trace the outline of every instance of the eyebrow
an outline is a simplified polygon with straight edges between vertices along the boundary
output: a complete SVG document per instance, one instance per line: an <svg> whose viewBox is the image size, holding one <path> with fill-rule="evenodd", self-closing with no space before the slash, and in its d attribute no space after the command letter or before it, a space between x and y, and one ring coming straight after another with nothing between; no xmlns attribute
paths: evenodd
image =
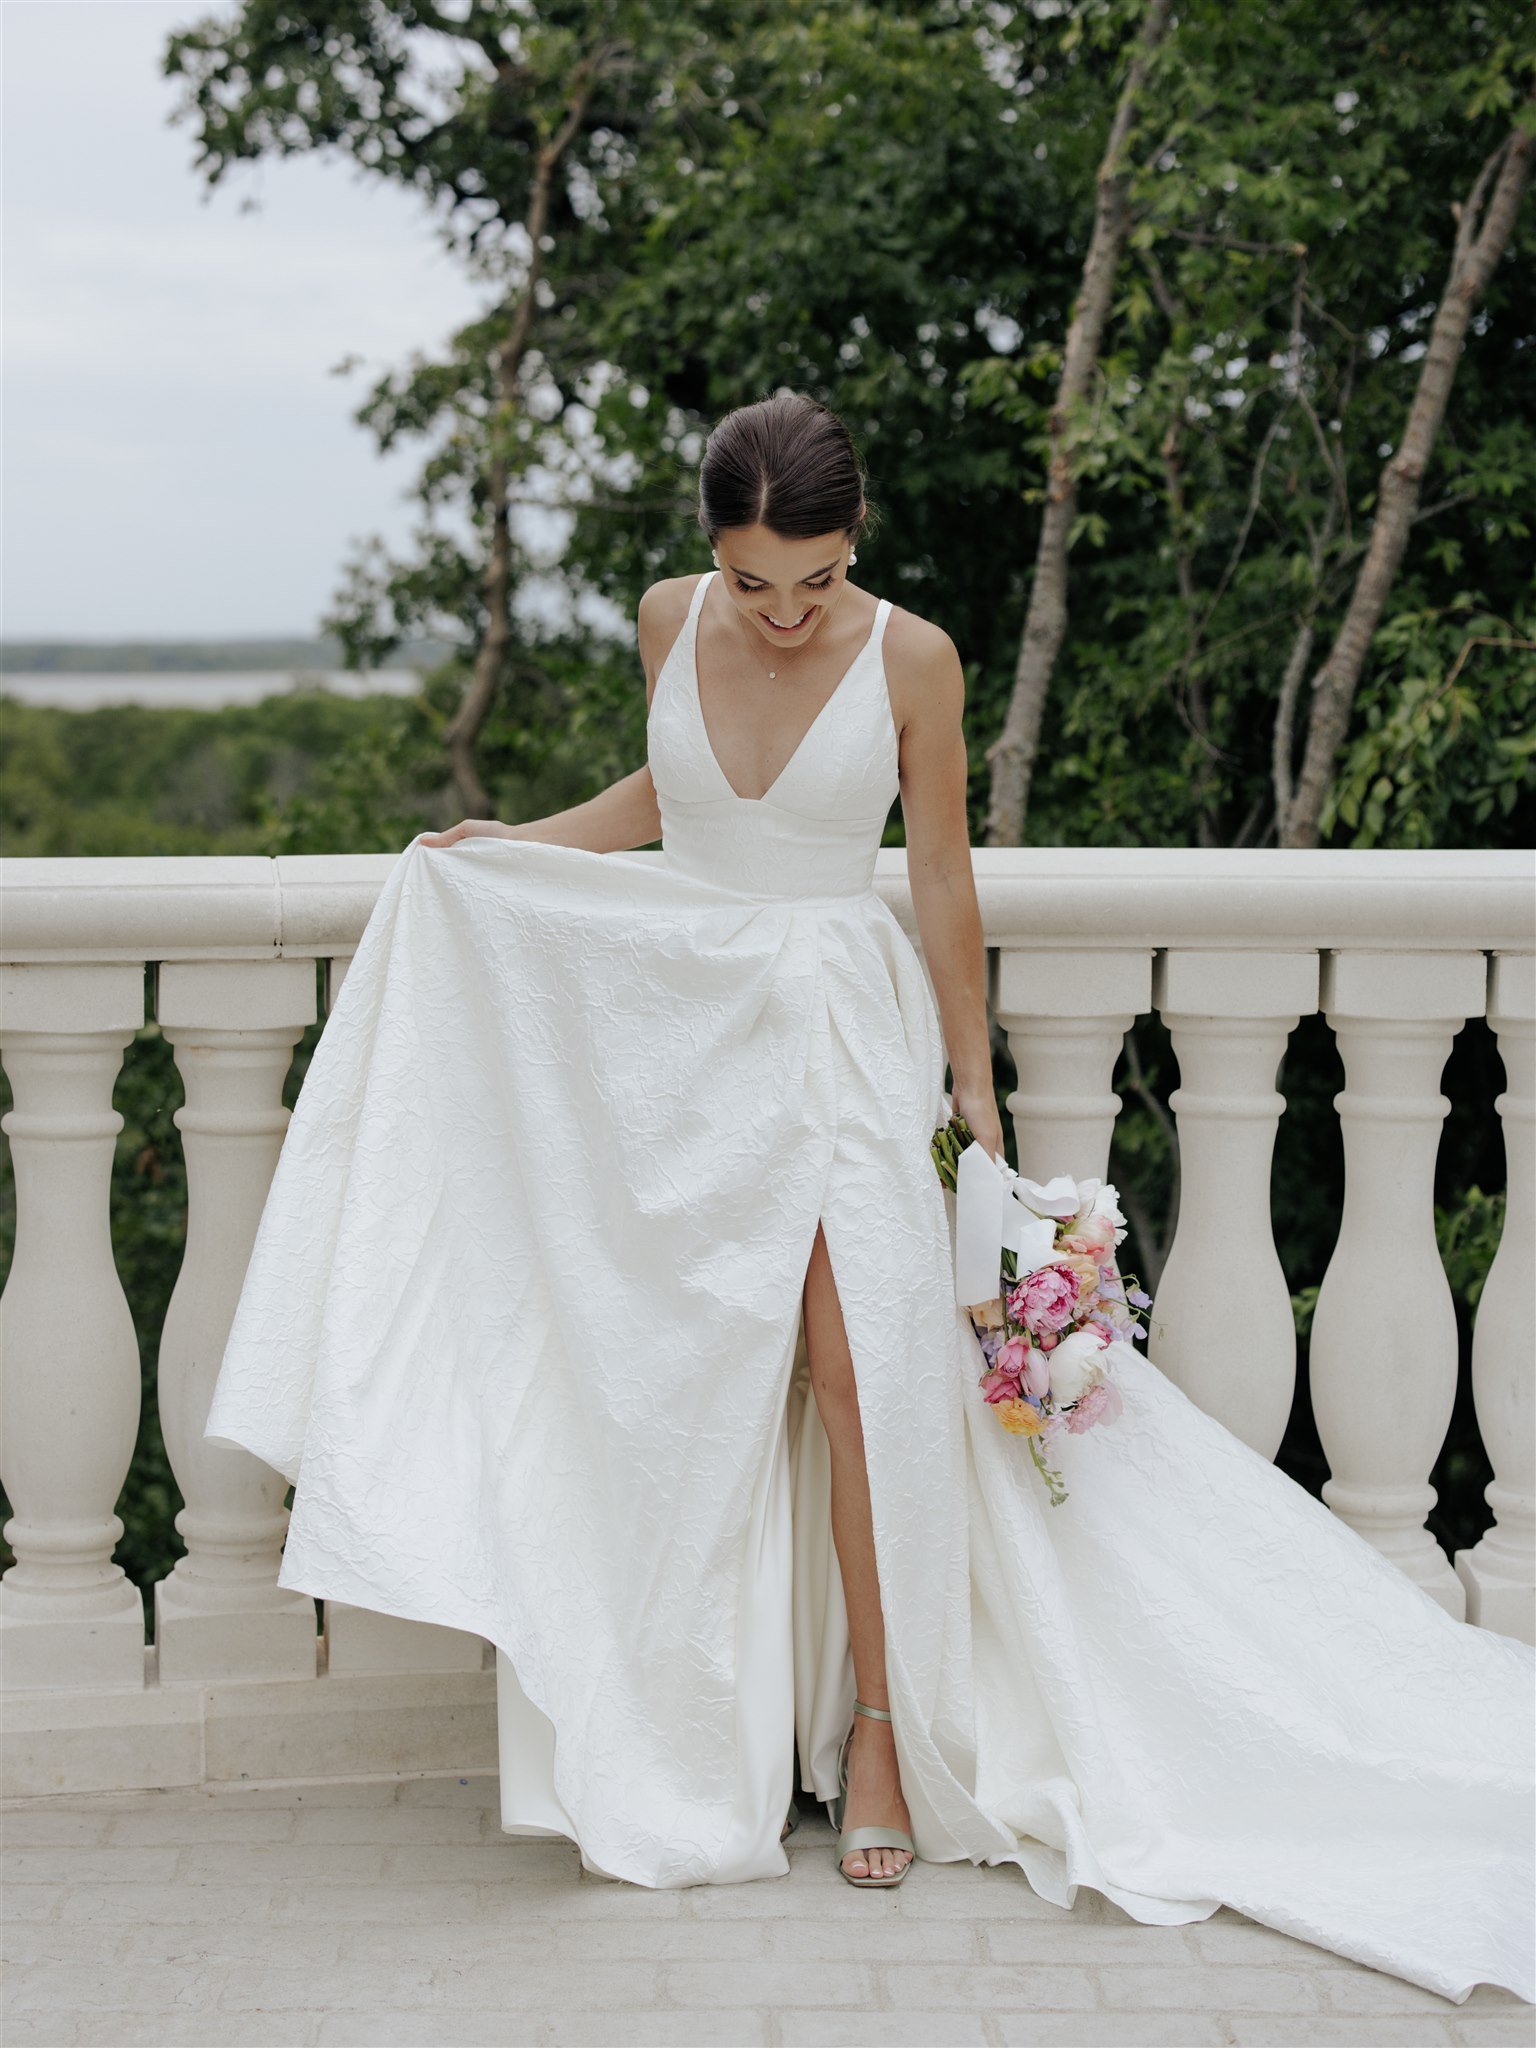
<svg viewBox="0 0 1536 2048"><path fill-rule="evenodd" d="M726 564L732 569L732 573L754 582L764 582L767 580L756 576L751 572L740 569L734 565ZM807 578L798 579L802 582L807 581L811 578L822 574L836 566L836 557L833 561L809 572Z"/></svg>

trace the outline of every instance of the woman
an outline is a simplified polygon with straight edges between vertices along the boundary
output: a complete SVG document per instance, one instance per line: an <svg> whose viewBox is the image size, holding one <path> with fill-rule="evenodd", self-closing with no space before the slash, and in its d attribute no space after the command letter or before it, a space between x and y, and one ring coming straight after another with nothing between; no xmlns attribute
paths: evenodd
<svg viewBox="0 0 1536 2048"><path fill-rule="evenodd" d="M497 1644L505 1827L569 1833L590 1868L652 1886L780 1875L794 1761L840 1823L839 1868L854 1883L900 1883L914 1856L1016 1864L1062 1906L1087 1882L1142 1921L1184 1922L1235 1909L1461 2000L1482 1980L1535 1997L1529 1951L1531 1647L1454 1621L1369 1544L1136 1357L1115 1427L1060 1443L1069 1504L1049 1510L1029 1460L984 1411L929 1139L942 1114L946 1047L956 1107L997 1154L977 911L966 839L960 666L946 636L847 580L867 508L858 456L835 415L788 392L727 416L705 449L699 514L716 566L647 591L639 617L649 696L646 766L583 806L525 826L474 820L412 842L387 880L304 1083L256 1242L206 1432L262 1455L297 1482L281 1584L483 1634ZM872 882L876 849L899 792L918 930L936 991ZM794 1364L802 1326L815 1404L795 1412Z"/></svg>

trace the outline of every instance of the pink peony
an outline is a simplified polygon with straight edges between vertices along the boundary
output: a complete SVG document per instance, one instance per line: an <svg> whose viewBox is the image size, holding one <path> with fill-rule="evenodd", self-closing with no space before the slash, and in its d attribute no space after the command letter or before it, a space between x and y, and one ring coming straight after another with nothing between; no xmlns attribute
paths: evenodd
<svg viewBox="0 0 1536 2048"><path fill-rule="evenodd" d="M1077 1311L1079 1292L1078 1277L1068 1265L1052 1264L1035 1270L1015 1284L1008 1297L1009 1314L1036 1335L1058 1333L1072 1322Z"/></svg>
<svg viewBox="0 0 1536 2048"><path fill-rule="evenodd" d="M1066 1425L1074 1433L1082 1433L1098 1423L1112 1421L1122 1412L1123 1404L1118 1389L1108 1379L1101 1379L1090 1386L1066 1414Z"/></svg>
<svg viewBox="0 0 1536 2048"><path fill-rule="evenodd" d="M981 1382L984 1398L990 1405L1019 1399L1019 1379L993 1371L985 1375Z"/></svg>

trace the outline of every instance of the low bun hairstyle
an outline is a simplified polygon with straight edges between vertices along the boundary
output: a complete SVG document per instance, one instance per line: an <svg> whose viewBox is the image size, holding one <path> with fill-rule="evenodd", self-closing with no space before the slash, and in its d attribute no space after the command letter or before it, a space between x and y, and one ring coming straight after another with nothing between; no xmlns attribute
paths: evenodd
<svg viewBox="0 0 1536 2048"><path fill-rule="evenodd" d="M807 539L841 529L853 543L873 527L873 508L868 505L863 466L847 426L835 412L809 397L782 386L771 397L731 410L716 424L707 441L700 469L698 522L713 547L722 531L760 524L786 540Z"/></svg>

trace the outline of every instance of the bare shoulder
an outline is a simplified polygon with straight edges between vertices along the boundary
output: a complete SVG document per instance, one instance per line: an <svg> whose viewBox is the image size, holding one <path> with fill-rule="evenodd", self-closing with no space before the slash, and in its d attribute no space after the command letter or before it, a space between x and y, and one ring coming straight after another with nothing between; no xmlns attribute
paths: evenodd
<svg viewBox="0 0 1536 2048"><path fill-rule="evenodd" d="M893 603L882 646L895 720L900 730L912 725L933 726L959 722L964 708L964 674L957 647L944 628Z"/></svg>
<svg viewBox="0 0 1536 2048"><path fill-rule="evenodd" d="M647 588L640 598L636 616L639 651L646 678L648 703L663 663L683 624L698 580L697 573L661 579Z"/></svg>

